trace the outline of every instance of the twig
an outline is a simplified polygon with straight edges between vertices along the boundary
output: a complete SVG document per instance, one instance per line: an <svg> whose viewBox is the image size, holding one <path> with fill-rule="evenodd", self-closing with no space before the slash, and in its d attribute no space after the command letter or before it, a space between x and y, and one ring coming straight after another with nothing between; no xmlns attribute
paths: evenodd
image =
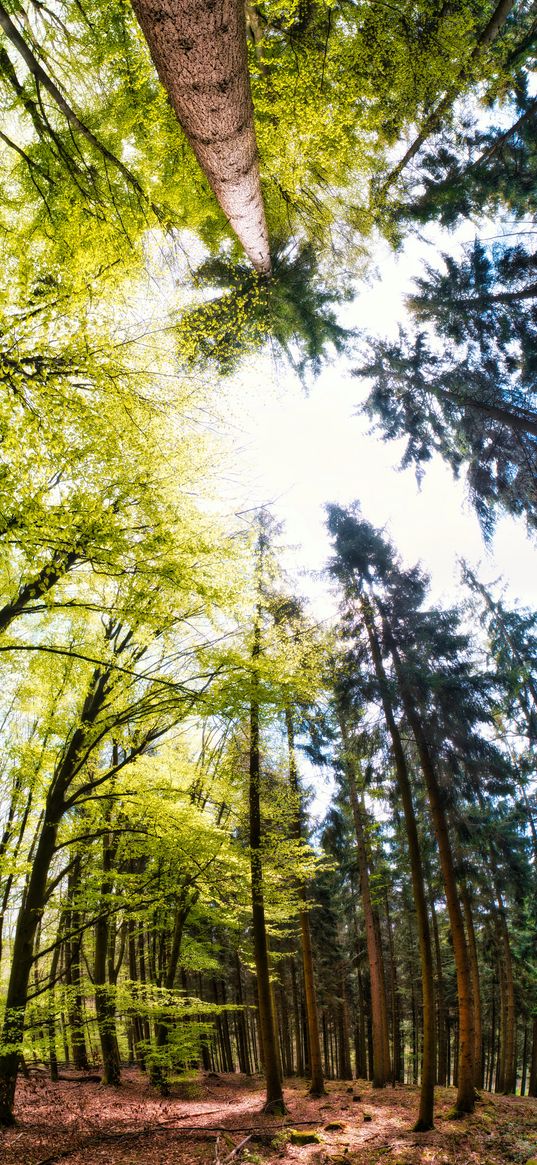
<svg viewBox="0 0 537 1165"><path fill-rule="evenodd" d="M231 1161L234 1157L238 1156L242 1149L248 1142L252 1140L252 1134L247 1136L236 1146L225 1160L224 1165Z"/></svg>
<svg viewBox="0 0 537 1165"><path fill-rule="evenodd" d="M34 1165L55 1165L56 1162L104 1142L108 1141L113 1142L140 1138L153 1135L174 1133L174 1126L163 1122L156 1125L151 1125L116 1133L105 1133L94 1135L85 1141L66 1149L57 1151L51 1155L38 1161ZM176 1126L180 1132L186 1134L214 1134L244 1132L249 1134L243 1144L257 1134L269 1135L289 1127L289 1124L281 1123L267 1127L259 1126L229 1127L225 1126ZM293 1121L293 1128L301 1125L311 1127L314 1122L310 1121ZM175 1118L180 1120L185 1118Z"/></svg>

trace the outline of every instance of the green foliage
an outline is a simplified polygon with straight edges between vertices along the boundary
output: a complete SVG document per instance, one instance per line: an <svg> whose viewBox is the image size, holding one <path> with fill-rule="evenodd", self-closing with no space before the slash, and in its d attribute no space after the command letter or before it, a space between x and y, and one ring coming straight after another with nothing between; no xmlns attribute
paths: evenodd
<svg viewBox="0 0 537 1165"><path fill-rule="evenodd" d="M271 276L258 276L251 268L227 258L217 257L206 260L195 274L202 288L218 289L224 292L183 313L177 333L179 357L189 363L199 364L214 363L220 372L230 374L242 357L268 344L276 358L284 357L302 379L309 373L317 374L330 349L339 354L346 350L352 334L337 322L334 307L350 296L344 288L331 287L323 276L312 244L299 243L275 252Z"/></svg>

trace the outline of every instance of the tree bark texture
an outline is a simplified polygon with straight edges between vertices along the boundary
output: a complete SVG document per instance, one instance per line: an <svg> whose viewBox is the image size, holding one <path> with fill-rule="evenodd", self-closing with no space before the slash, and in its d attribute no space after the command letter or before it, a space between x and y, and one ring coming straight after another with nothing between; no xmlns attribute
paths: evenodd
<svg viewBox="0 0 537 1165"><path fill-rule="evenodd" d="M218 202L256 270L262 274L269 274L271 268L268 235L261 191L248 70L244 3L240 0L133 0L133 5L160 78L179 121Z"/></svg>

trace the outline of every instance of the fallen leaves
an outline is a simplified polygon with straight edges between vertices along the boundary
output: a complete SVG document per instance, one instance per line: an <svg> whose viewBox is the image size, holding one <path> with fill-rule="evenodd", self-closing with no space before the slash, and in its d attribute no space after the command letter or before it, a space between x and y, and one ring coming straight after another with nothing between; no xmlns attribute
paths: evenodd
<svg viewBox="0 0 537 1165"><path fill-rule="evenodd" d="M269 1165L411 1165L524 1165L537 1155L537 1101L520 1097L486 1096L473 1115L455 1124L447 1119L454 1097L453 1089L438 1089L436 1129L418 1136L411 1131L417 1105L417 1090L407 1085L377 1091L361 1080L358 1087L368 1110L350 1110L349 1098L354 1089L346 1082L328 1082L328 1097L320 1104L308 1096L305 1081L287 1081L285 1093L290 1112L284 1120L263 1115L263 1080L234 1075L217 1077L201 1076L192 1098L179 1086L165 1103L136 1070L125 1070L123 1086L115 1090L68 1074L56 1084L42 1078L38 1082L21 1080L17 1100L18 1126L0 1135L1 1165L120 1165L232 1165L253 1161ZM300 1136L301 1129L312 1136Z"/></svg>

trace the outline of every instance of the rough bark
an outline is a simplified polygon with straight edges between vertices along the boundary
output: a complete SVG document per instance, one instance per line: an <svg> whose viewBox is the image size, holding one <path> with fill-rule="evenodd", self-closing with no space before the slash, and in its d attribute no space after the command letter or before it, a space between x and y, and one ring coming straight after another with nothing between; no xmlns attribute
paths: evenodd
<svg viewBox="0 0 537 1165"><path fill-rule="evenodd" d="M255 268L262 274L270 274L270 252L260 182L248 69L244 3L239 0L133 0L134 9L146 39L159 76L179 121L216 198Z"/></svg>

